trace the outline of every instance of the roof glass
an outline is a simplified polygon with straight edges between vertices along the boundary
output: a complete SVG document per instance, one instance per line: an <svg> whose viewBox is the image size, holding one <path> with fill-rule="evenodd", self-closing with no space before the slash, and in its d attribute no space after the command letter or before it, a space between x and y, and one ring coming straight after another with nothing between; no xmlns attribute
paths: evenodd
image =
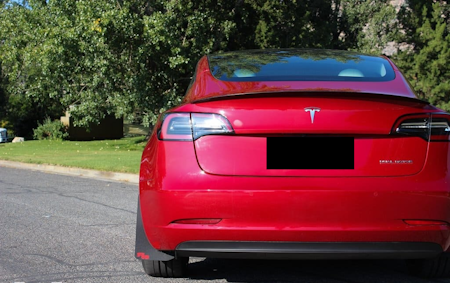
<svg viewBox="0 0 450 283"><path fill-rule="evenodd" d="M395 79L395 74L391 66L388 61L380 57L364 55L347 51L327 50L316 50L301 49L297 50L256 50L229 52L221 54L208 55L209 64L212 74L218 79L224 81L389 81Z"/></svg>

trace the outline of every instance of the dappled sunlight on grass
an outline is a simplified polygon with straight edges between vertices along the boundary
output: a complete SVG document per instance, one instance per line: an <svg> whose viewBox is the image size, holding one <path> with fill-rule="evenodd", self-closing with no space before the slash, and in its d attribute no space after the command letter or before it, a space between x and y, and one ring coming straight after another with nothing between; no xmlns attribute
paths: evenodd
<svg viewBox="0 0 450 283"><path fill-rule="evenodd" d="M0 144L0 159L22 162L42 164L47 164L76 167L106 171L138 173L142 151L145 146L146 142L144 137L133 137L116 140L86 141L48 141L46 140L26 141L22 143L14 143Z"/></svg>

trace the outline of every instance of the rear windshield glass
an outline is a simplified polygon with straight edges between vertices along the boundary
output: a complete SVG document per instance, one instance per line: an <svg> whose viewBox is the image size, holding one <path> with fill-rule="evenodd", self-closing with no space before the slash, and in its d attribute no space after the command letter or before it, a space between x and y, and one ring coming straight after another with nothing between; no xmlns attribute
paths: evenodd
<svg viewBox="0 0 450 283"><path fill-rule="evenodd" d="M207 56L212 74L219 80L228 81L389 81L395 79L395 74L391 66L388 61L380 57L370 56L353 53L345 51L327 50L273 50L271 51L260 50L231 52Z"/></svg>

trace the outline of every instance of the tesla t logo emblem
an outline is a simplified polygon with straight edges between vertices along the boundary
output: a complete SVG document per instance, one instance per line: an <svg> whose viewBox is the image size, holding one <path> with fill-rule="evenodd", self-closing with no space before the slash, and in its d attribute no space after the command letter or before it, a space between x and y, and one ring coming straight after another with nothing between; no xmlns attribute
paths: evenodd
<svg viewBox="0 0 450 283"><path fill-rule="evenodd" d="M304 108L305 111L310 113L311 121L311 123L314 123L314 119L315 115L316 112L320 112L321 109L317 107L306 107L308 108Z"/></svg>

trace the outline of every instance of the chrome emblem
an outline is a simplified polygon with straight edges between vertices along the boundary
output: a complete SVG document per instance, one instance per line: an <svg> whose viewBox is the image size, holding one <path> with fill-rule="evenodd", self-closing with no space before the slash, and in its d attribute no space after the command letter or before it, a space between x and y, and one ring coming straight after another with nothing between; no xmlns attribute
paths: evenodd
<svg viewBox="0 0 450 283"><path fill-rule="evenodd" d="M379 163L382 164L413 164L413 160L379 160Z"/></svg>
<svg viewBox="0 0 450 283"><path fill-rule="evenodd" d="M310 113L311 121L311 123L314 123L314 119L315 115L316 112L320 112L321 109L317 107L307 107L303 109L305 110L305 111Z"/></svg>

